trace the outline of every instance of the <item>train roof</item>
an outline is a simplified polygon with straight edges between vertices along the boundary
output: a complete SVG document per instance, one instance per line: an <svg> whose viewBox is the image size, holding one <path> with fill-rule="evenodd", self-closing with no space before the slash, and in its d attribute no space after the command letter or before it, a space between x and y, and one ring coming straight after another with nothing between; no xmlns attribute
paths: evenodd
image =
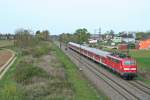
<svg viewBox="0 0 150 100"><path fill-rule="evenodd" d="M98 55L106 57L108 55L112 53L105 51L103 51L98 49L85 46L71 42L68 43L70 44L80 48L84 49L90 52L92 52Z"/></svg>

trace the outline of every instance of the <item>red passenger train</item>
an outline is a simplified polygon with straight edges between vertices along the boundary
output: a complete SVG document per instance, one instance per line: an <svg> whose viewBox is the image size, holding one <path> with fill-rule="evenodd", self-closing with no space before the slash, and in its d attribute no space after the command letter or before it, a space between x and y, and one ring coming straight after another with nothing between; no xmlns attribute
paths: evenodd
<svg viewBox="0 0 150 100"><path fill-rule="evenodd" d="M127 79L131 79L135 77L137 74L137 67L136 62L133 58L126 56L113 53L104 51L98 49L85 46L81 45L71 42L68 43L69 48L89 58L109 68L118 73L123 77Z"/></svg>

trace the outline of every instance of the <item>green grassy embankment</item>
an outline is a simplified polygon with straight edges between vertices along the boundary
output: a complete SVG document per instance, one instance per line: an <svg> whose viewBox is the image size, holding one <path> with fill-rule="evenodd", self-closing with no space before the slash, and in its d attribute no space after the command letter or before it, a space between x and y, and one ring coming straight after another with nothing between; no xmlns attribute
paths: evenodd
<svg viewBox="0 0 150 100"><path fill-rule="evenodd" d="M76 67L64 53L58 48L53 44L45 42L42 42L33 47L25 48L23 49L13 48L17 53L17 59L10 69L8 70L3 78L0 82L0 100L99 100L99 98L103 99L103 100L108 98L106 97L98 94L95 89L94 89L90 86L89 85L88 81L77 71Z"/></svg>
<svg viewBox="0 0 150 100"><path fill-rule="evenodd" d="M141 80L150 85L150 50L130 50L130 55L134 58L136 59L138 67L139 77L137 79Z"/></svg>

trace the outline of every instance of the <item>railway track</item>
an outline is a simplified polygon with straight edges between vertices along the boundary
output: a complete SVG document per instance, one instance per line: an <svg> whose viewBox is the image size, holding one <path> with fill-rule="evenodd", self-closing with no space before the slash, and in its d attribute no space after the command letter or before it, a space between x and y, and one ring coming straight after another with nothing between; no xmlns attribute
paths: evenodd
<svg viewBox="0 0 150 100"><path fill-rule="evenodd" d="M140 81L136 80L135 82L140 85L148 89L150 89L150 86L147 85Z"/></svg>
<svg viewBox="0 0 150 100"><path fill-rule="evenodd" d="M129 82L122 79L116 78L113 77L113 78L109 76L108 72L109 73L108 71L106 74L106 71L100 71L100 67L99 69L96 65L95 67L95 64L91 63L91 61L87 61L88 59L82 57L82 63L81 60L79 57L79 53L78 55L75 51L74 53L72 50L70 54L77 60L85 66L99 78L103 80L107 84L116 91L119 93L117 94L119 94L127 100L149 100L150 98L150 91L149 87L148 87L144 85L138 85L141 83L134 81L129 81Z"/></svg>
<svg viewBox="0 0 150 100"><path fill-rule="evenodd" d="M135 87L139 89L147 94L149 94L150 96L150 88L144 85L139 83L136 81L130 81L129 83L133 85Z"/></svg>

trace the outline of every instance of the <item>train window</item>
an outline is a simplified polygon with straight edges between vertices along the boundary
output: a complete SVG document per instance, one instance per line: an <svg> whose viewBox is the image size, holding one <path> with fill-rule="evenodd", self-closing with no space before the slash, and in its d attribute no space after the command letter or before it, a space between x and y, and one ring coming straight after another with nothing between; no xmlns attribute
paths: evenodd
<svg viewBox="0 0 150 100"><path fill-rule="evenodd" d="M96 55L94 55L98 58L100 56Z"/></svg>
<svg viewBox="0 0 150 100"><path fill-rule="evenodd" d="M124 65L135 65L135 61L126 61L125 60Z"/></svg>
<svg viewBox="0 0 150 100"><path fill-rule="evenodd" d="M114 62L119 63L119 60L115 59L114 58Z"/></svg>
<svg viewBox="0 0 150 100"><path fill-rule="evenodd" d="M113 62L120 63L120 61L116 59L109 57L107 58Z"/></svg>

